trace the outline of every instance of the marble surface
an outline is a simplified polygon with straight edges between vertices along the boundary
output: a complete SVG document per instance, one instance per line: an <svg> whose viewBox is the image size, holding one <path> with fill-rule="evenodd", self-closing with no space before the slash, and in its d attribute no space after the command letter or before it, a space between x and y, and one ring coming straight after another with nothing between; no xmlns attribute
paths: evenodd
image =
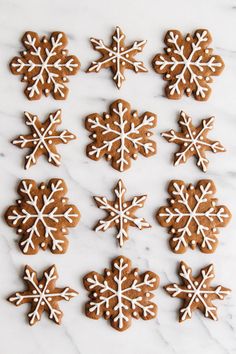
<svg viewBox="0 0 236 354"><path fill-rule="evenodd" d="M69 233L70 246L67 254L59 256L41 250L36 256L25 256L19 251L16 232L7 226L2 216L0 229L0 354L47 354L51 353L86 354L118 354L156 354L193 353L236 354L236 239L235 235L236 223L234 216L228 227L221 229L219 246L214 254L209 255L189 250L183 255L173 254L168 247L168 235L165 229L158 226L154 216L157 209L167 198L166 186L170 179L177 178L193 183L202 178L212 178L218 187L217 196L236 216L236 137L236 43L235 38L236 0L161 1L155 0L118 1L34 0L1 0L0 23L0 70L1 74L0 85L0 168L1 172L0 195L0 214L17 198L16 187L21 178L32 178L39 182L54 177L64 178L69 188L68 198L80 208L82 216L80 224ZM159 307L158 318L151 321L133 320L132 328L122 333L113 330L105 320L94 321L85 317L83 310L87 295L81 280L84 274L93 269L99 271L108 266L112 258L120 254L130 257L134 265L142 271L149 269L158 273L162 284L156 292L156 301ZM164 32L172 28L187 32L200 28L208 28L212 33L215 52L223 57L226 66L223 74L215 79L212 85L213 92L208 102L200 103L189 97L173 102L163 96L164 81L152 69L150 64L154 55L162 50ZM85 156L85 147L89 141L87 132L84 127L84 117L89 113L106 111L109 103L118 98L127 99L140 113L147 110L158 113L158 126L155 130L154 138L158 145L157 156L147 159L140 156L128 171L122 174L116 171L105 161L94 162ZM82 67L78 75L71 78L69 85L70 92L66 102L55 101L51 98L43 98L39 101L30 102L23 96L23 86L18 77L11 75L8 69L8 62L21 48L20 37L27 29L46 35L55 29L65 31L69 37L69 51L79 57ZM69 303L61 301L61 307L64 312L63 322L60 327L48 320L44 313L40 323L31 328L26 321L27 304L16 308L5 300L8 295L23 288L20 276L26 263L40 271L54 263L58 266L59 275L58 286L69 285L79 291L80 295ZM221 284L233 289L232 294L223 301L217 301L219 321L215 322L204 318L200 312L195 312L192 320L179 324L177 320L177 313L180 303L179 299L172 299L161 288L170 281L177 281L176 268L180 259L188 262L195 271L211 262L215 264L216 278L213 284ZM59 148L62 156L61 168L54 167L41 158L36 166L25 171L22 166L25 152L10 144L10 140L26 130L22 117L24 110L37 114L42 118L58 108L63 108L63 126L78 135L79 139ZM207 174L202 173L195 165L193 160L179 167L173 167L170 161L175 147L159 136L161 131L177 127L176 119L180 110L187 111L196 121L212 115L216 117L215 128L211 136L221 141L227 148L227 153L214 155L209 152L210 164ZM91 229L103 214L94 204L92 195L111 195L111 190L121 176L128 188L128 196L147 193L148 197L145 207L139 212L152 224L152 228L146 231L130 230L130 239L121 250L117 246L111 229L105 233L96 233ZM118 92L107 69L97 74L86 74L85 69L97 54L90 48L89 37L109 39L115 25L120 25L126 34L128 40L147 39L148 43L140 56L149 69L149 73L136 75L130 71L126 71L126 81Z"/></svg>

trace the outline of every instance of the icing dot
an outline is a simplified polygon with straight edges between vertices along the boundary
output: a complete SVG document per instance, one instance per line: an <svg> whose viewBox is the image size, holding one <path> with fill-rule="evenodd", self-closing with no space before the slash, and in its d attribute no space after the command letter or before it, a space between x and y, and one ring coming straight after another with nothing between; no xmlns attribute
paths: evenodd
<svg viewBox="0 0 236 354"><path fill-rule="evenodd" d="M120 51L124 51L124 47L119 48L122 50Z"/></svg>
<svg viewBox="0 0 236 354"><path fill-rule="evenodd" d="M197 135L196 134L195 130L193 133L193 136Z"/></svg>
<svg viewBox="0 0 236 354"><path fill-rule="evenodd" d="M115 208L118 209L118 204L115 204Z"/></svg>
<svg viewBox="0 0 236 354"><path fill-rule="evenodd" d="M133 316L137 317L138 315L138 314L135 310L133 313Z"/></svg>
<svg viewBox="0 0 236 354"><path fill-rule="evenodd" d="M34 133L33 136L34 138L37 137L37 134Z"/></svg>
<svg viewBox="0 0 236 354"><path fill-rule="evenodd" d="M49 297L47 299L49 302L53 300L51 299L53 298Z"/></svg>
<svg viewBox="0 0 236 354"><path fill-rule="evenodd" d="M65 203L66 201L66 199L64 197L62 200L62 203Z"/></svg>
<svg viewBox="0 0 236 354"><path fill-rule="evenodd" d="M34 302L38 302L38 298L34 298L33 302L34 300Z"/></svg>
<svg viewBox="0 0 236 354"><path fill-rule="evenodd" d="M23 51L23 55L26 55L27 53L27 51Z"/></svg>
<svg viewBox="0 0 236 354"><path fill-rule="evenodd" d="M218 230L215 228L213 228L212 231L215 232Z"/></svg>
<svg viewBox="0 0 236 354"><path fill-rule="evenodd" d="M52 135L52 131L50 129L48 132L49 135Z"/></svg>
<svg viewBox="0 0 236 354"><path fill-rule="evenodd" d="M203 295L205 299L206 298L208 297L208 294L205 294Z"/></svg>
<svg viewBox="0 0 236 354"><path fill-rule="evenodd" d="M18 229L18 233L22 233L22 229Z"/></svg>
<svg viewBox="0 0 236 354"><path fill-rule="evenodd" d="M127 207L127 203L123 203L123 207L126 208Z"/></svg>
<svg viewBox="0 0 236 354"><path fill-rule="evenodd" d="M45 89L45 93L48 94L49 93L49 89Z"/></svg>
<svg viewBox="0 0 236 354"><path fill-rule="evenodd" d="M191 91L190 87L189 89L188 87L186 90L187 93L190 93Z"/></svg>
<svg viewBox="0 0 236 354"><path fill-rule="evenodd" d="M122 66L125 66L125 62L123 60L122 62Z"/></svg>
<svg viewBox="0 0 236 354"><path fill-rule="evenodd" d="M67 53L66 49L65 51L64 49L62 52L63 55L66 55Z"/></svg>
<svg viewBox="0 0 236 354"><path fill-rule="evenodd" d="M167 51L168 53L172 51L171 50L170 48L167 48ZM155 63L158 65L158 62Z"/></svg>
<svg viewBox="0 0 236 354"><path fill-rule="evenodd" d="M196 287L199 283L196 281L194 281L194 284Z"/></svg>
<svg viewBox="0 0 236 354"><path fill-rule="evenodd" d="M115 63L116 63L116 59L113 59L112 62Z"/></svg>
<svg viewBox="0 0 236 354"><path fill-rule="evenodd" d="M175 233L175 229L173 227L171 230L171 233Z"/></svg>
<svg viewBox="0 0 236 354"><path fill-rule="evenodd" d="M45 189L45 185L41 185L40 188L41 190Z"/></svg>
<svg viewBox="0 0 236 354"><path fill-rule="evenodd" d="M64 228L62 228L62 232L65 233L66 231L66 229Z"/></svg>
<svg viewBox="0 0 236 354"><path fill-rule="evenodd" d="M194 241L193 239L191 242L192 245L195 245L196 243L195 239Z"/></svg>
<svg viewBox="0 0 236 354"><path fill-rule="evenodd" d="M45 129L43 127L40 129L42 133L43 132L44 132Z"/></svg>
<svg viewBox="0 0 236 354"><path fill-rule="evenodd" d="M41 144L40 147L42 149L45 147Z"/></svg>
<svg viewBox="0 0 236 354"><path fill-rule="evenodd" d="M109 114L105 114L105 118L107 119L111 116Z"/></svg>
<svg viewBox="0 0 236 354"><path fill-rule="evenodd" d="M130 213L128 210L126 213L127 216L131 214Z"/></svg>
<svg viewBox="0 0 236 354"><path fill-rule="evenodd" d="M45 302L43 301L41 301L41 305L45 305Z"/></svg>
<svg viewBox="0 0 236 354"><path fill-rule="evenodd" d="M105 312L106 316L109 316L111 314L109 313L111 312L107 311Z"/></svg>
<svg viewBox="0 0 236 354"><path fill-rule="evenodd" d="M32 291L33 294L37 294L37 291L35 290Z"/></svg>
<svg viewBox="0 0 236 354"><path fill-rule="evenodd" d="M116 51L117 49L117 47L113 47L113 50Z"/></svg>
<svg viewBox="0 0 236 354"><path fill-rule="evenodd" d="M109 271L106 272L107 276L110 276L111 272Z"/></svg>
<svg viewBox="0 0 236 354"><path fill-rule="evenodd" d="M185 147L188 146L188 143L185 142L184 145Z"/></svg>
<svg viewBox="0 0 236 354"><path fill-rule="evenodd" d="M109 161L112 157L110 154L109 154L107 157Z"/></svg>
<svg viewBox="0 0 236 354"><path fill-rule="evenodd" d="M190 185L190 189L193 190L194 188L194 186L192 185Z"/></svg>
<svg viewBox="0 0 236 354"><path fill-rule="evenodd" d="M197 296L195 299L195 302L199 302L199 298Z"/></svg>
<svg viewBox="0 0 236 354"><path fill-rule="evenodd" d="M63 77L63 81L66 82L67 80L67 78L65 77Z"/></svg>
<svg viewBox="0 0 236 354"><path fill-rule="evenodd" d="M203 284L203 288L206 288L206 284Z"/></svg>
<svg viewBox="0 0 236 354"><path fill-rule="evenodd" d="M129 54L126 54L125 57L128 58L129 58Z"/></svg>
<svg viewBox="0 0 236 354"><path fill-rule="evenodd" d="M203 140L204 139L203 136L200 136L200 140Z"/></svg>
<svg viewBox="0 0 236 354"><path fill-rule="evenodd" d="M192 293L189 293L188 296L189 297L191 298L192 297Z"/></svg>
<svg viewBox="0 0 236 354"><path fill-rule="evenodd" d="M46 293L49 293L49 289L46 289Z"/></svg>
<svg viewBox="0 0 236 354"><path fill-rule="evenodd" d="M42 242L41 245L41 247L45 247L46 243L45 245L45 242Z"/></svg>
<svg viewBox="0 0 236 354"><path fill-rule="evenodd" d="M40 283L39 288L42 289L43 287L42 283L41 285Z"/></svg>
<svg viewBox="0 0 236 354"><path fill-rule="evenodd" d="M93 295L93 297L97 298L96 297L98 296L96 292L94 292Z"/></svg>
<svg viewBox="0 0 236 354"><path fill-rule="evenodd" d="M150 297L151 295L148 291L146 294L146 297Z"/></svg>
<svg viewBox="0 0 236 354"><path fill-rule="evenodd" d="M21 200L17 200L17 203L20 204L21 204Z"/></svg>
<svg viewBox="0 0 236 354"><path fill-rule="evenodd" d="M209 53L209 49L205 49L205 53L208 54Z"/></svg>
<svg viewBox="0 0 236 354"><path fill-rule="evenodd" d="M92 137L95 138L98 136L95 134L93 134Z"/></svg>
<svg viewBox="0 0 236 354"><path fill-rule="evenodd" d="M50 140L48 142L50 146L52 144L52 140Z"/></svg>
<svg viewBox="0 0 236 354"><path fill-rule="evenodd" d="M47 43L47 39L45 37L43 40L44 43Z"/></svg>
<svg viewBox="0 0 236 354"><path fill-rule="evenodd" d="M137 154L133 154L133 158L136 159L137 158Z"/></svg>
<svg viewBox="0 0 236 354"><path fill-rule="evenodd" d="M26 81L27 80L27 76L25 76L22 78Z"/></svg>
<svg viewBox="0 0 236 354"><path fill-rule="evenodd" d="M124 223L127 223L127 219L123 218L125 219L123 219Z"/></svg>
<svg viewBox="0 0 236 354"><path fill-rule="evenodd" d="M187 288L190 289L191 289L191 285L187 285Z"/></svg>
<svg viewBox="0 0 236 354"><path fill-rule="evenodd" d="M189 134L186 134L186 138L189 138Z"/></svg>
<svg viewBox="0 0 236 354"><path fill-rule="evenodd" d="M119 223L119 219L116 219L115 222L116 223L118 224Z"/></svg>
<svg viewBox="0 0 236 354"><path fill-rule="evenodd" d="M114 212L110 212L110 215L113 216L116 214Z"/></svg>
<svg viewBox="0 0 236 354"><path fill-rule="evenodd" d="M137 113L135 111L133 114L133 117L137 117Z"/></svg>
<svg viewBox="0 0 236 354"><path fill-rule="evenodd" d="M32 143L35 145L38 143L35 141Z"/></svg>
<svg viewBox="0 0 236 354"><path fill-rule="evenodd" d="M190 150L193 151L194 151L194 147L191 147Z"/></svg>
<svg viewBox="0 0 236 354"><path fill-rule="evenodd" d="M208 77L205 78L206 81L210 81L210 78Z"/></svg>

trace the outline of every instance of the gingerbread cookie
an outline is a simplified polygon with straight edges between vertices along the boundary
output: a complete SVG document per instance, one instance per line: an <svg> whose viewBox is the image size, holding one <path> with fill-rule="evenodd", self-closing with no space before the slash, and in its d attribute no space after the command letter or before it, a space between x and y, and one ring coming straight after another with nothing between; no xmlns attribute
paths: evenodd
<svg viewBox="0 0 236 354"><path fill-rule="evenodd" d="M139 276L138 268L131 269L131 261L125 257L121 256L113 259L111 270L105 269L103 275L93 271L87 274L83 280L84 286L90 293L90 301L88 301L85 307L86 316L96 320L102 317L107 320L110 320L110 323L113 328L119 331L124 331L130 327L132 317L136 319L141 318L145 320L149 320L155 318L157 314L157 305L150 301L153 297L152 291L158 288L159 283L159 279L158 275L150 271L147 271Z"/></svg>
<svg viewBox="0 0 236 354"><path fill-rule="evenodd" d="M28 314L29 324L33 325L39 321L40 321L42 314L45 310L48 314L49 319L53 320L56 324L60 324L63 314L64 313L60 310L58 302L62 300L68 301L79 294L76 291L68 287L64 288L57 288L55 284L58 278L58 274L55 265L52 266L45 270L41 279L39 281L36 271L27 265L25 267L23 278L27 286L26 290L21 292L17 292L9 297L8 300L9 301L17 306L27 303L30 303L31 307L30 311Z"/></svg>
<svg viewBox="0 0 236 354"><path fill-rule="evenodd" d="M10 64L10 70L15 75L22 75L22 81L26 83L25 95L30 100L39 100L43 94L47 97L51 92L55 100L62 100L66 99L68 93L68 89L65 84L69 81L67 77L69 75L75 75L78 71L80 67L80 63L77 57L72 55L68 55L68 50L65 49L67 45L67 36L62 32L53 32L49 38L43 36L41 40L37 33L29 31L24 34L22 38L22 43L25 48L20 57L14 57Z"/></svg>
<svg viewBox="0 0 236 354"><path fill-rule="evenodd" d="M129 239L128 230L130 226L137 227L141 230L144 228L149 228L152 226L143 218L136 217L135 213L137 209L143 207L145 201L147 197L146 195L138 196L133 197L133 199L129 201L125 201L124 197L126 190L124 183L120 179L114 189L115 198L114 201L110 201L105 197L94 197L95 202L100 209L105 210L108 214L106 218L99 221L95 228L95 231L105 231L109 228L116 227L118 232L116 236L120 247L122 247L125 241Z"/></svg>
<svg viewBox="0 0 236 354"><path fill-rule="evenodd" d="M146 40L140 41L135 41L132 45L128 46L125 45L125 36L121 29L117 26L115 31L112 36L112 40L110 46L106 46L103 41L104 40L92 38L90 40L93 47L96 50L101 54L101 58L96 61L93 61L87 71L88 72L99 72L103 68L111 68L114 75L113 79L119 89L125 79L124 74L125 69L131 69L136 73L143 72L147 72L147 70L142 62L135 59L136 54L142 51L146 43Z"/></svg>
<svg viewBox="0 0 236 354"><path fill-rule="evenodd" d="M191 156L195 156L197 160L197 166L206 173L209 161L206 157L206 151L211 151L214 153L220 152L224 152L225 148L221 145L219 141L215 141L211 140L207 137L209 131L213 128L214 122L214 116L207 119L203 119L200 124L196 128L192 123L192 119L185 112L181 111L178 123L180 127L181 131L177 132L173 130L168 131L161 134L168 142L175 143L179 145L179 149L174 155L174 165L178 165L187 161Z"/></svg>
<svg viewBox="0 0 236 354"><path fill-rule="evenodd" d="M49 181L48 184L42 183L38 186L34 180L25 179L21 181L18 187L18 193L20 197L15 205L10 206L5 213L5 219L8 225L15 228L20 236L19 246L24 254L36 254L40 246L44 250L50 248L51 252L57 254L65 253L68 246L68 240L66 236L68 235L68 228L75 227L78 223L80 218L80 214L76 206L68 204L68 198L65 197L67 190L66 184L63 180L54 178Z"/></svg>
<svg viewBox="0 0 236 354"><path fill-rule="evenodd" d="M208 47L212 40L211 36L208 30L204 29L197 29L192 37L190 33L184 38L180 31L174 30L169 30L166 34L164 41L167 47L165 49L166 54L161 53L156 55L153 60L153 67L156 72L163 75L164 80L168 82L165 90L166 96L170 99L178 99L182 97L184 93L189 97L192 93L196 100L205 101L209 98L211 91L209 84L213 81L211 77L220 75L224 68L224 63L221 57L217 55L213 55L213 49Z"/></svg>
<svg viewBox="0 0 236 354"><path fill-rule="evenodd" d="M171 235L170 241L169 241L172 251L176 253L184 253L187 249L188 246L193 249L194 249L198 246L202 253L213 253L217 247L218 241L217 236L219 227L225 227L228 223L231 217L231 214L227 207L223 205L217 205L217 199L213 196L216 192L216 188L213 181L205 179L207 180L199 180L195 187L191 184L187 187L184 182L180 180L173 180L169 183L168 192L171 198L168 201L168 206L164 206L159 209L156 216L157 220L161 226L168 228Z"/></svg>
<svg viewBox="0 0 236 354"><path fill-rule="evenodd" d="M203 313L205 317L217 321L217 308L213 305L213 301L217 299L222 300L229 294L230 294L231 290L220 285L216 287L212 287L210 284L212 280L215 276L214 272L214 268L212 264L206 267L202 268L198 276L194 278L192 274L192 270L185 262L180 262L179 272L179 276L182 281L181 285L175 284L177 283L170 284L164 287L167 292L173 297L179 298L183 300L183 307L179 311L179 322L181 322L192 317L192 314L195 309L199 309Z"/></svg>
<svg viewBox="0 0 236 354"><path fill-rule="evenodd" d="M61 110L58 110L54 113L50 113L47 119L42 123L36 115L31 114L27 112L24 113L26 125L31 129L31 133L27 135L21 135L11 142L21 148L31 148L30 154L26 155L25 160L25 169L27 169L36 163L38 158L42 155L46 156L49 162L57 166L61 165L60 164L60 156L57 152L56 145L61 144L67 144L71 140L76 139L76 136L68 131L69 130L65 130L58 132L56 127L61 124Z"/></svg>
<svg viewBox="0 0 236 354"><path fill-rule="evenodd" d="M146 157L153 156L156 152L156 143L149 138L154 134L149 130L157 125L157 119L156 115L150 112L146 112L139 117L137 111L131 112L131 108L129 103L120 99L110 105L109 113L104 113L103 117L95 112L86 117L85 126L87 130L91 132L90 138L94 141L87 146L87 156L96 161L105 156L107 160L111 162L112 167L121 172L127 170L131 165L131 159L137 159L139 153Z"/></svg>

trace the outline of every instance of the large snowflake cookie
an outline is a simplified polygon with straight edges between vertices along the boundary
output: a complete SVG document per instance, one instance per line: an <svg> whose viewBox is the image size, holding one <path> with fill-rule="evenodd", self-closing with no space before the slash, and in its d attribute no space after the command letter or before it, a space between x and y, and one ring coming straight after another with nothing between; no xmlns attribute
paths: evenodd
<svg viewBox="0 0 236 354"><path fill-rule="evenodd" d="M26 155L25 160L25 168L27 169L32 165L36 164L37 160L41 155L45 155L50 163L51 163L59 167L60 163L60 156L56 149L56 145L61 144L67 144L71 140L76 139L75 135L66 130L58 132L56 127L61 124L61 110L57 110L56 112L50 113L47 119L42 123L36 115L31 114L27 112L24 113L26 125L31 129L31 133L26 135L21 135L12 141L13 144L21 148L29 148L31 149L30 153Z"/></svg>
<svg viewBox="0 0 236 354"><path fill-rule="evenodd" d="M213 81L212 76L220 75L224 68L224 63L221 57L213 54L213 49L208 47L212 40L211 36L208 30L204 29L197 29L193 35L189 34L184 38L182 34L176 30L169 30L166 34L164 41L167 47L165 49L166 54L161 53L156 55L153 60L153 67L156 72L163 75L164 80L168 82L166 88L166 96L171 99L178 99L182 97L185 92L188 97L192 94L196 100L203 101L207 100L209 98L211 91L209 84Z"/></svg>
<svg viewBox="0 0 236 354"><path fill-rule="evenodd" d="M52 32L49 39L45 36L40 39L37 33L29 31L24 34L22 38L22 43L25 48L20 57L14 57L10 63L11 72L16 75L22 75L22 81L26 82L25 95L30 100L36 100L41 98L42 94L48 96L51 92L54 98L58 100L62 100L66 99L69 90L65 84L69 81L67 76L76 74L80 67L80 63L77 57L73 55L68 55L68 51L65 49L67 45L67 36L62 32Z"/></svg>
<svg viewBox="0 0 236 354"><path fill-rule="evenodd" d="M125 79L124 74L125 69L132 69L136 73L143 72L147 72L147 70L142 62L135 59L136 54L142 51L146 43L146 40L139 41L135 41L132 45L128 46L125 45L125 36L120 27L116 27L114 34L112 36L112 40L110 46L104 44L103 40L99 39L91 38L90 40L94 49L101 53L101 58L96 61L93 61L87 71L88 72L99 72L103 68L111 68L114 75L113 79L119 89Z"/></svg>
<svg viewBox="0 0 236 354"><path fill-rule="evenodd" d="M170 241L169 241L172 251L176 253L184 253L188 246L194 250L198 246L201 251L205 253L213 253L217 247L218 241L217 236L219 227L225 227L228 223L231 217L231 214L227 207L223 205L217 205L217 199L213 196L216 192L216 188L212 180L199 180L195 187L191 184L187 187L184 182L179 180L172 180L169 185L168 190L171 198L168 201L168 206L161 207L158 211L156 217L161 226L168 228L171 235Z"/></svg>
<svg viewBox="0 0 236 354"><path fill-rule="evenodd" d="M64 288L57 288L55 284L58 278L58 274L55 265L52 266L45 270L41 279L39 281L36 271L27 265L25 267L23 278L27 286L26 290L21 292L17 292L11 295L8 299L11 303L13 303L17 306L28 303L32 306L28 314L29 324L33 325L39 321L43 312L46 311L48 314L49 319L53 320L56 324L60 324L63 314L59 307L58 302L62 300L68 301L79 294L76 291L68 287Z"/></svg>
<svg viewBox="0 0 236 354"><path fill-rule="evenodd" d="M114 201L110 201L105 197L94 197L96 203L99 208L107 212L107 217L99 221L95 228L95 231L105 231L109 228L116 227L118 232L116 236L120 247L122 247L125 241L128 240L128 229L130 226L137 227L141 230L144 228L151 228L150 224L143 218L137 217L135 214L136 210L143 207L147 197L146 195L138 196L133 197L133 199L125 202L125 195L126 189L124 183L120 179L114 189L115 198Z"/></svg>
<svg viewBox="0 0 236 354"><path fill-rule="evenodd" d="M203 313L205 317L213 320L217 320L217 308L213 305L212 301L217 300L215 299L223 300L226 295L230 294L231 290L219 285L213 288L210 284L213 278L215 277L214 272L214 268L212 264L201 269L200 273L197 277L193 277L192 273L192 269L184 262L180 262L179 272L179 276L182 281L181 285L175 284L177 283L170 284L164 287L167 292L173 297L179 298L183 300L183 307L179 311L179 322L181 322L192 317L192 314L195 309L199 309Z"/></svg>
<svg viewBox="0 0 236 354"><path fill-rule="evenodd" d="M159 276L149 270L140 275L137 268L131 269L131 262L127 257L119 256L113 260L111 269L105 269L103 275L93 271L87 274L84 278L84 286L90 293L90 301L88 301L85 307L86 316L93 319L103 318L110 321L112 327L119 331L124 331L130 327L132 317L136 319L141 318L145 320L149 320L155 318L157 314L157 305L150 301L153 297L152 291L158 288L159 282Z"/></svg>
<svg viewBox="0 0 236 354"><path fill-rule="evenodd" d="M66 184L63 180L54 178L50 180L47 185L43 182L38 186L34 180L25 179L21 181L18 187L18 193L21 197L16 201L17 204L9 207L5 214L5 219L9 226L16 228L20 237L19 246L24 254L36 254L40 246L44 250L50 248L51 252L57 254L61 254L66 252L69 242L66 236L68 235L68 228L75 227L78 223L80 218L80 214L76 206L68 204L68 198L65 197L67 190Z"/></svg>
<svg viewBox="0 0 236 354"><path fill-rule="evenodd" d="M131 159L137 159L139 153L146 157L153 156L156 152L156 143L149 138L154 134L149 131L157 125L157 117L154 113L146 112L139 117L137 111L131 112L131 108L129 103L121 99L120 99L113 102L110 106L109 113L104 113L103 116L96 113L91 114L86 117L85 125L87 130L91 132L90 138L94 141L87 146L87 156L96 161L105 156L107 160L111 162L112 167L122 172L128 169L131 165Z"/></svg>
<svg viewBox="0 0 236 354"><path fill-rule="evenodd" d="M168 131L161 134L168 142L173 143L179 145L179 149L174 155L174 165L178 165L187 161L190 156L195 156L197 160L197 166L205 172L207 171L209 161L206 157L205 151L211 151L214 153L220 152L224 152L225 148L221 145L219 141L210 140L207 136L210 130L212 130L214 123L214 116L207 119L203 119L200 124L196 128L192 123L192 119L185 112L181 111L178 123L180 127L181 131L177 132L173 130Z"/></svg>

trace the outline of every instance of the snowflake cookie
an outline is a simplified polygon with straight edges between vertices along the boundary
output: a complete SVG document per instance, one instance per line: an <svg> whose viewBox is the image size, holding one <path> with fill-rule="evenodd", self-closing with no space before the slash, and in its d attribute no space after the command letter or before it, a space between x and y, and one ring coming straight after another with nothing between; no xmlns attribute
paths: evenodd
<svg viewBox="0 0 236 354"><path fill-rule="evenodd" d="M159 282L159 276L149 270L140 275L137 268L131 269L131 262L127 257L119 256L113 260L111 270L107 269L104 270L104 276L94 271L87 274L83 280L85 288L90 292L89 296L91 300L86 303L85 310L86 316L93 319L98 319L102 317L107 320L109 319L112 327L119 331L124 331L130 327L132 317L137 319L141 318L145 320L149 320L155 318L157 314L157 305L150 301L153 297L152 291L157 289Z"/></svg>
<svg viewBox="0 0 236 354"><path fill-rule="evenodd" d="M169 183L168 192L171 197L168 201L169 206L164 206L159 209L156 216L160 225L168 228L171 235L170 241L169 241L172 251L176 253L184 253L188 246L193 249L194 249L198 246L202 253L214 253L218 243L217 236L219 227L225 227L228 223L231 217L231 214L227 207L223 205L217 205L217 199L213 196L216 192L216 188L212 180L205 180L199 180L195 187L191 184L187 187L184 182L179 180L173 180Z"/></svg>
<svg viewBox="0 0 236 354"><path fill-rule="evenodd" d="M66 184L63 180L54 178L50 180L48 184L42 183L38 186L34 180L25 179L21 181L18 187L18 193L21 197L16 201L17 204L9 207L5 214L5 219L8 225L17 229L17 231L21 238L19 242L19 246L24 254L36 254L40 246L44 250L50 248L51 252L57 254L61 254L66 252L68 245L68 241L67 237L69 227L75 227L78 223L80 218L80 214L76 206L68 204L68 198L65 197L67 190Z"/></svg>
<svg viewBox="0 0 236 354"><path fill-rule="evenodd" d="M43 312L46 311L48 314L49 319L53 320L56 324L60 324L63 314L59 307L58 302L62 300L68 301L79 294L76 291L68 287L64 288L56 288L55 283L58 278L58 274L55 265L52 266L45 270L41 279L42 280L38 280L37 272L27 265L25 267L23 278L27 286L27 290L13 294L8 298L8 302L9 301L17 306L22 305L20 304L30 303L31 307L30 311L28 314L29 324L33 325L39 321Z"/></svg>
<svg viewBox="0 0 236 354"><path fill-rule="evenodd" d="M223 300L226 295L230 294L231 290L219 285L215 287L210 286L211 280L215 277L214 272L214 268L212 264L206 267L202 268L198 276L194 278L192 274L192 270L185 262L180 262L180 265L178 274L182 281L181 285L175 284L177 283L170 284L164 287L167 292L173 297L181 298L184 302L183 307L179 311L179 322L181 322L192 317L192 313L195 309L199 309L203 313L205 317L217 321L217 308L213 305L212 301L218 299Z"/></svg>
<svg viewBox="0 0 236 354"><path fill-rule="evenodd" d="M76 136L68 131L69 130L65 130L58 132L56 127L61 124L61 110L58 110L54 113L50 113L50 114L43 124L36 115L31 114L27 112L24 113L26 125L31 129L31 133L27 135L21 135L11 142L21 148L30 148L31 150L30 154L26 155L25 160L25 169L27 169L36 163L38 158L42 155L46 156L49 162L57 166L61 165L60 164L60 156L57 152L56 145L61 144L67 144L71 140L76 139Z"/></svg>
<svg viewBox="0 0 236 354"><path fill-rule="evenodd" d="M126 190L124 183L120 179L114 189L115 198L114 201L110 201L105 197L94 197L96 203L99 208L107 212L107 217L99 221L95 228L95 231L105 231L109 228L116 227L118 232L116 236L120 247L122 247L125 241L129 239L128 234L128 229L130 226L137 227L141 230L144 228L150 228L150 225L144 218L136 217L135 213L138 208L143 208L147 195L137 196L133 197L133 199L129 201L125 201L124 197Z"/></svg>
<svg viewBox="0 0 236 354"><path fill-rule="evenodd" d="M217 55L213 55L213 49L207 47L213 41L208 30L202 29L197 29L192 37L190 33L184 38L182 34L176 30L169 30L166 34L164 41L167 47L165 49L166 54L157 54L153 60L153 67L156 72L163 75L165 81L168 81L165 91L166 91L166 96L170 99L178 99L182 97L185 92L188 97L192 94L196 100L205 101L209 98L211 91L209 84L213 81L211 77L220 75L224 68L224 63L221 57Z"/></svg>
<svg viewBox="0 0 236 354"><path fill-rule="evenodd" d="M192 123L192 119L185 113L181 110L179 121L178 121L181 131L177 132L173 130L168 131L161 134L168 142L175 143L179 145L179 149L174 155L174 165L178 165L181 163L185 163L190 156L195 156L197 160L197 166L205 172L207 171L207 167L209 162L206 156L205 151L211 151L214 153L220 152L224 152L225 148L221 145L219 141L213 141L208 139L207 135L213 127L214 123L214 117L202 120L199 126L195 127Z"/></svg>
<svg viewBox="0 0 236 354"><path fill-rule="evenodd" d="M95 112L86 117L85 125L86 129L92 133L89 137L94 141L87 146L87 156L96 161L105 156L107 160L111 162L112 167L121 172L127 170L131 165L131 159L137 159L139 153L146 157L153 156L156 152L156 143L149 138L154 134L149 131L157 125L157 116L150 112L145 112L139 118L137 111L131 112L131 108L129 103L121 99L120 99L113 102L110 106L109 113L104 113L103 117Z"/></svg>
<svg viewBox="0 0 236 354"><path fill-rule="evenodd" d="M119 89L125 79L124 74L125 69L132 69L135 73L144 72L148 72L143 63L143 62L135 60L135 55L142 51L146 43L146 40L140 41L135 41L132 45L128 46L125 45L125 36L120 27L116 27L114 34L112 36L112 40L110 46L106 46L103 41L104 40L92 38L90 40L93 47L96 50L103 56L95 62L94 60L86 72L99 72L103 68L111 68L114 75L113 79Z"/></svg>
<svg viewBox="0 0 236 354"><path fill-rule="evenodd" d="M76 74L80 67L80 63L77 57L72 55L68 55L68 51L64 48L67 46L67 36L62 32L53 32L49 39L45 36L40 39L37 33L29 31L24 34L22 38L22 42L25 48L20 57L14 57L10 63L10 69L13 74L18 75L22 75L22 81L26 82L27 86L24 92L26 96L29 100L39 100L43 94L47 97L51 92L55 100L62 100L66 99L68 93L68 89L65 84L69 81L67 76Z"/></svg>

